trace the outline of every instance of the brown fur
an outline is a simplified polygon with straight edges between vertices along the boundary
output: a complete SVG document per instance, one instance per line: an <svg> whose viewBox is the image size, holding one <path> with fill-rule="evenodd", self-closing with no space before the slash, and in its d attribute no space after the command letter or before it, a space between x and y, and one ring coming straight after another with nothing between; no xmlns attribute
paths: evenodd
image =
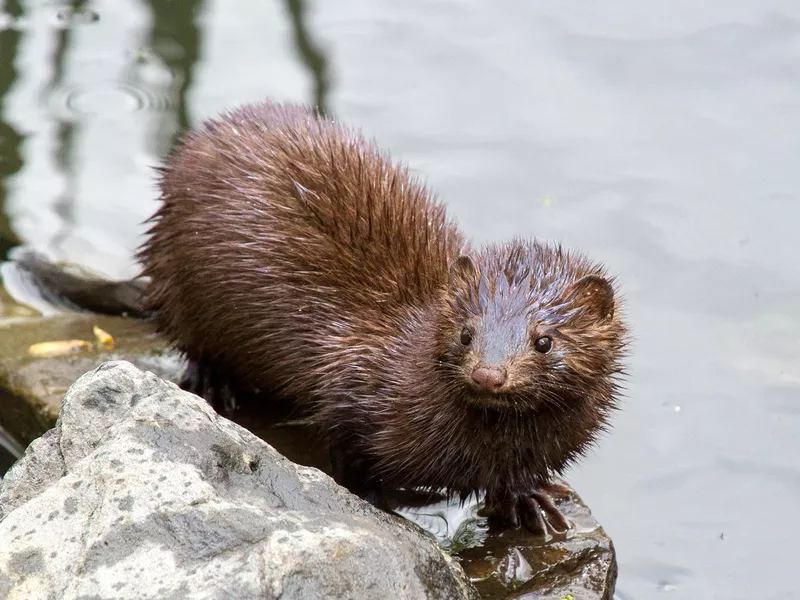
<svg viewBox="0 0 800 600"><path fill-rule="evenodd" d="M441 488L463 495L485 489L496 496L526 494L581 455L604 427L616 402L625 334L617 297L603 269L580 255L534 241L514 241L473 251L440 205L423 186L358 133L302 107L266 103L237 109L188 134L168 163L161 182L162 204L139 256L151 281L146 301L161 331L198 364L210 365L233 385L304 403L332 438L345 440L353 453L365 459L369 475L387 485ZM477 388L469 375L481 364L506 368L507 380L501 394L488 394ZM550 335L554 348L545 355L531 348L535 338ZM465 326L473 333L469 347L459 341ZM465 252L472 260L455 261Z"/></svg>

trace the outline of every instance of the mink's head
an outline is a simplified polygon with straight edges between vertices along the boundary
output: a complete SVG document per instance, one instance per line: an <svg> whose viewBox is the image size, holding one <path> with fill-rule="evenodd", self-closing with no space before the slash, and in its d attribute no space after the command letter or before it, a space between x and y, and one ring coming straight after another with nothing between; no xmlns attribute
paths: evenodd
<svg viewBox="0 0 800 600"><path fill-rule="evenodd" d="M617 386L614 379L622 370L620 361L625 345L625 331L620 319L619 302L613 284L602 268L580 255L541 243L517 241L503 246L489 246L473 257L461 256L452 263L446 299L440 318L437 343L439 364L448 387L470 404L489 408L540 411L548 408L569 410L586 401L605 403L607 409L614 405Z"/></svg>

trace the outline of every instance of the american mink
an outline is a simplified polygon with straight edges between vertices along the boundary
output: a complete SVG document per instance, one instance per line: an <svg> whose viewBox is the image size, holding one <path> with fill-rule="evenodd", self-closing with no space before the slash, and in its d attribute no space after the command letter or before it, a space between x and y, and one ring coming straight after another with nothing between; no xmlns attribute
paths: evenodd
<svg viewBox="0 0 800 600"><path fill-rule="evenodd" d="M358 132L302 106L266 102L233 109L183 137L160 174L161 203L138 256L149 281L142 306L127 307L134 314L151 314L159 330L185 354L191 366L184 386L221 406L241 390L256 391L263 399L290 399L308 408L334 447L336 479L380 505L382 488L416 487L442 489L462 497L485 490L487 509L497 518L543 533L543 511L557 530L567 525L547 494L550 478L581 456L604 428L617 403L626 335L615 285L602 266L580 254L537 241L515 240L474 249L424 185Z"/></svg>

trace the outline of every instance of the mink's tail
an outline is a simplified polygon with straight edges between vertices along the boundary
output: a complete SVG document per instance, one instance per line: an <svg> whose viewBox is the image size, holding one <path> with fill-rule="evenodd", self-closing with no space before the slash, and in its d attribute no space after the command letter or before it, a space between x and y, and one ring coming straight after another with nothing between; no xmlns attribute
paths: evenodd
<svg viewBox="0 0 800 600"><path fill-rule="evenodd" d="M30 248L24 246L13 249L9 254L8 260L0 264L0 271L5 289L16 301L33 307L45 314L67 311L88 312L109 315L147 319L152 316L144 307L144 294L148 281L144 277L125 281L113 281L85 272L77 272L73 266L54 263L46 257Z"/></svg>

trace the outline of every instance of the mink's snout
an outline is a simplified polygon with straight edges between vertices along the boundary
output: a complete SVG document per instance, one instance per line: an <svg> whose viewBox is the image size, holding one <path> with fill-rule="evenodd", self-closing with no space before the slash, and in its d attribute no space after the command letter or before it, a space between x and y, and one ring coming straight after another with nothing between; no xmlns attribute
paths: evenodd
<svg viewBox="0 0 800 600"><path fill-rule="evenodd" d="M507 372L504 367L496 365L478 365L472 372L471 376L473 383L477 385L480 390L486 392L494 394L502 392L507 381Z"/></svg>

